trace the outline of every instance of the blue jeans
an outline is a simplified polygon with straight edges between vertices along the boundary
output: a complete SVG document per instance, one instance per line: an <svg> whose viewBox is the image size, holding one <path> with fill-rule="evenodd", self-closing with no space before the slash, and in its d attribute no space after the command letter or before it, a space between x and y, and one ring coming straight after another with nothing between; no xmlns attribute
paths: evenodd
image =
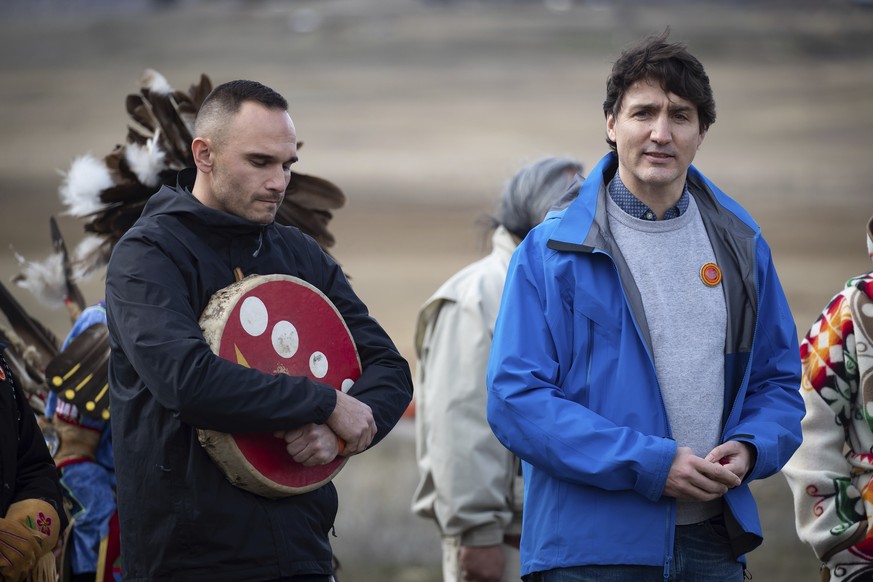
<svg viewBox="0 0 873 582"><path fill-rule="evenodd" d="M743 564L737 562L730 549L722 518L720 516L701 523L676 527L674 549L668 582L742 582L744 578ZM524 577L525 582L665 582L663 566L622 565L590 565L556 569L532 574Z"/></svg>

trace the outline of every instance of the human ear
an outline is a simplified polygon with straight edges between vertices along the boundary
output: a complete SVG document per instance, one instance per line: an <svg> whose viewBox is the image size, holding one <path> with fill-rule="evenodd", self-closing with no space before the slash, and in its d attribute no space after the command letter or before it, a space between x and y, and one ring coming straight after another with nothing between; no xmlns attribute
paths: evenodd
<svg viewBox="0 0 873 582"><path fill-rule="evenodd" d="M615 142L615 115L610 112L606 114L606 121L607 135L609 139L613 142Z"/></svg>
<svg viewBox="0 0 873 582"><path fill-rule="evenodd" d="M200 172L207 173L211 171L213 164L214 151L208 138L196 137L192 142L191 148L195 165Z"/></svg>

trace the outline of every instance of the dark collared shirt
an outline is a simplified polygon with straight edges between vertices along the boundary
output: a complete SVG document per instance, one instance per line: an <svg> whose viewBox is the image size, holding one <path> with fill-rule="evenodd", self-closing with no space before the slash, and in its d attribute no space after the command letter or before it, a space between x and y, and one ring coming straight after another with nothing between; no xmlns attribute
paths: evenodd
<svg viewBox="0 0 873 582"><path fill-rule="evenodd" d="M616 172L615 176L608 185L608 193L615 203L626 213L636 218L644 220L654 221L658 220L656 214L649 207L630 192L623 183ZM686 183L682 194L676 205L670 208L665 212L662 220L666 220L678 217L684 213L688 207L690 194Z"/></svg>

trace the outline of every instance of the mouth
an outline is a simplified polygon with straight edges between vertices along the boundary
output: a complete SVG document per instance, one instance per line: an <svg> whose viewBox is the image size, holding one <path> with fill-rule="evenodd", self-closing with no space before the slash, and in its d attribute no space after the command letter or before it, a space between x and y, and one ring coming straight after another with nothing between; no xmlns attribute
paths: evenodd
<svg viewBox="0 0 873 582"><path fill-rule="evenodd" d="M674 159L674 155L668 153L660 152L645 152L644 155L648 160L654 163L668 162Z"/></svg>

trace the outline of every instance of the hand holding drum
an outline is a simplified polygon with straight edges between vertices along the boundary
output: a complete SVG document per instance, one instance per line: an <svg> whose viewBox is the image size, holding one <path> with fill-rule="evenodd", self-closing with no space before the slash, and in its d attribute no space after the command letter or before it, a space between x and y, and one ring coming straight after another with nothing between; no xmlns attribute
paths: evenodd
<svg viewBox="0 0 873 582"><path fill-rule="evenodd" d="M341 441L337 435L326 425L312 423L287 431L277 431L274 435L278 438L283 439L286 444L286 452L297 462L305 466L323 465L332 461L342 452L340 445Z"/></svg>
<svg viewBox="0 0 873 582"><path fill-rule="evenodd" d="M337 395L337 401L335 409L327 420L327 424L345 443L345 450L341 453L347 456L363 452L370 445L377 431L370 407L362 402L340 391Z"/></svg>

